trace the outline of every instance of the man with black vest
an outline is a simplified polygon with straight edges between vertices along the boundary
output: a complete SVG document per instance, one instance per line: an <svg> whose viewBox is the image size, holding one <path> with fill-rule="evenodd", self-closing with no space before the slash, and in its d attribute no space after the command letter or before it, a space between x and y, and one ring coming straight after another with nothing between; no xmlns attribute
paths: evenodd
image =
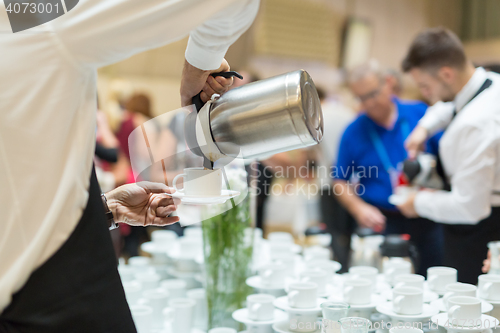
<svg viewBox="0 0 500 333"><path fill-rule="evenodd" d="M403 63L403 70L410 73L418 85L424 97L432 103L442 101L429 109L407 140L406 145L409 155L414 157L425 140L437 130L446 129L440 143L439 153L445 177L449 184L448 190L432 191L420 191L406 202L398 207L405 216L421 216L445 224L444 235L444 264L458 269L458 281L476 284L481 271L482 262L487 254L487 242L500 239L500 78L498 74L486 72L483 68L475 68L467 58L459 38L449 30L441 28L433 28L420 33L413 42Z"/></svg>

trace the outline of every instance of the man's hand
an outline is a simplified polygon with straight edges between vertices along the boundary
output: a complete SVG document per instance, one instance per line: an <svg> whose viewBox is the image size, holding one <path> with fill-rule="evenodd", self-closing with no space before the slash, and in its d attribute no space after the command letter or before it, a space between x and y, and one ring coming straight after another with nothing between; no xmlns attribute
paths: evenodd
<svg viewBox="0 0 500 333"><path fill-rule="evenodd" d="M357 207L353 215L356 220L361 227L368 228L372 229L377 232L382 232L385 228L386 218L377 207L364 203Z"/></svg>
<svg viewBox="0 0 500 333"><path fill-rule="evenodd" d="M169 225L179 221L179 217L169 217L170 214L176 210L176 206L181 202L177 199L174 199L164 193L172 193L176 191L161 183L145 182L138 182L140 183L129 184L121 186L107 193L106 195L108 206L113 213L116 222L129 224L135 226L147 226L151 225L160 226Z"/></svg>
<svg viewBox="0 0 500 333"><path fill-rule="evenodd" d="M428 133L427 129L421 126L417 126L411 133L405 142L405 147L407 151L409 159L414 159L417 157L418 153L425 150L425 143L428 138Z"/></svg>
<svg viewBox="0 0 500 333"><path fill-rule="evenodd" d="M201 98L203 102L207 102L214 93L221 94L225 93L233 83L233 78L215 77L210 76L211 73L216 73L230 71L229 63L224 59L221 65L218 69L208 71L199 69L191 65L189 62L185 61L181 81L181 86L180 90L181 96L181 105L184 107L192 104L192 98L201 92Z"/></svg>
<svg viewBox="0 0 500 333"><path fill-rule="evenodd" d="M419 216L415 209L414 204L415 198L417 193L412 193L411 195L410 193L408 200L404 203L400 205L396 206L402 214L408 218L415 218L419 217Z"/></svg>

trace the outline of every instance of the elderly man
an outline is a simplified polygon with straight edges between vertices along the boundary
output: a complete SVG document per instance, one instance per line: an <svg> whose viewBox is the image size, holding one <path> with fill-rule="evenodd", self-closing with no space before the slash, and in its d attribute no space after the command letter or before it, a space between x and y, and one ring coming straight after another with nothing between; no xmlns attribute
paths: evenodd
<svg viewBox="0 0 500 333"><path fill-rule="evenodd" d="M340 145L336 166L334 170L334 190L340 201L355 219L361 227L369 228L387 234L409 234L413 243L416 245L421 257L421 264L416 272L425 276L427 267L441 264L441 231L440 226L426 219L419 219L418 224L402 215L388 200L398 182L397 165L407 157L404 145L405 140L428 108L423 102L403 101L391 95L391 89L387 79L375 61L371 61L352 70L349 74L348 81L350 89L359 100L364 111L348 127L344 133ZM437 137L428 145L436 151Z"/></svg>
<svg viewBox="0 0 500 333"><path fill-rule="evenodd" d="M444 264L458 269L458 281L476 284L481 270L482 260L487 256L487 242L500 239L500 143L500 75L486 72L483 68L475 68L466 56L461 42L455 34L443 28L427 29L418 35L413 42L403 63L403 69L411 74L418 84L423 95L431 102L443 101L448 103L436 103L419 123L408 139L407 146L410 154L414 156L428 137L438 130L446 128L440 144L439 152L446 177L449 181L449 191L421 191L399 207L404 214L410 217L422 216L444 224Z"/></svg>

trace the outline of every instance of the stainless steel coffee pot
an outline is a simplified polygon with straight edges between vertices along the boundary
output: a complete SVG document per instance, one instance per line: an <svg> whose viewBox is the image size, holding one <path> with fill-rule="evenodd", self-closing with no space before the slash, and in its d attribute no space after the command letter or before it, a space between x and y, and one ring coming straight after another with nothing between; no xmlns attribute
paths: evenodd
<svg viewBox="0 0 500 333"><path fill-rule="evenodd" d="M241 86L231 90L221 96L216 95L212 96L212 100L202 106L198 103L197 110L188 115L185 125L186 141L191 151L205 159L205 167L212 168L215 161L227 157L233 158L258 159L267 157L273 154L310 146L319 143L323 136L323 117L319 98L313 80L305 70L298 70Z"/></svg>

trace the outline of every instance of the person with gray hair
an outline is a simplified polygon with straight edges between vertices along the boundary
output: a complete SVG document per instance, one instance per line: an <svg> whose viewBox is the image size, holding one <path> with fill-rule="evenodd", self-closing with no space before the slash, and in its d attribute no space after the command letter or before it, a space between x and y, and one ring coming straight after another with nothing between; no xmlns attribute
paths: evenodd
<svg viewBox="0 0 500 333"><path fill-rule="evenodd" d="M420 253L421 261L415 272L425 276L427 268L441 264L441 227L430 220L421 219L416 223L402 215L388 200L399 180L397 165L408 157L403 143L425 112L428 105L418 101L403 101L394 96L385 72L375 60L370 61L355 68L348 73L347 80L350 89L357 98L363 111L347 128L342 136L336 165L333 169L334 190L340 202L349 212L361 227L386 234L408 234ZM431 152L437 153L438 136L429 140L429 148Z"/></svg>

